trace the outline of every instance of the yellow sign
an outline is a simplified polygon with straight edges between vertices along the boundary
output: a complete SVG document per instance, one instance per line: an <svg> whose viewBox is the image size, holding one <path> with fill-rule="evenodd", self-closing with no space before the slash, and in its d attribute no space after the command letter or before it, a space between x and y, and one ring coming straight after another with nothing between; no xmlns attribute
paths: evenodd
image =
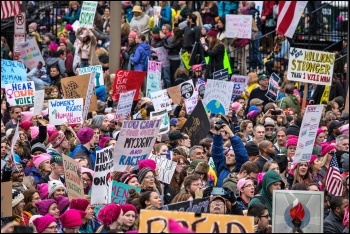
<svg viewBox="0 0 350 234"><path fill-rule="evenodd" d="M223 215L202 213L197 217L195 213L191 212L163 211L145 210L141 210L140 216L140 220L139 233L169 233L168 227L168 219L170 218L175 220L181 224L185 227L197 233L254 233L254 222L253 217L233 215Z"/></svg>
<svg viewBox="0 0 350 234"><path fill-rule="evenodd" d="M190 58L189 54L190 53L186 52L181 55L182 62L183 61L184 65L188 71L189 69L190 71L191 67L190 64L189 66Z"/></svg>
<svg viewBox="0 0 350 234"><path fill-rule="evenodd" d="M326 85L323 93L321 97L320 104L327 104L329 100L329 98L330 86Z"/></svg>

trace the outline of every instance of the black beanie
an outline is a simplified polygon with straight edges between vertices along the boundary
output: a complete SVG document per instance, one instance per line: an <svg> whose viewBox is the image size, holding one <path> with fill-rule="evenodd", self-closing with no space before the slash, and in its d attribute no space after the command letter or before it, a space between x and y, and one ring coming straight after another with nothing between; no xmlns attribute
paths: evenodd
<svg viewBox="0 0 350 234"><path fill-rule="evenodd" d="M258 146L252 141L250 141L246 143L245 147L247 151L249 157L250 156L255 156L259 155L259 151Z"/></svg>

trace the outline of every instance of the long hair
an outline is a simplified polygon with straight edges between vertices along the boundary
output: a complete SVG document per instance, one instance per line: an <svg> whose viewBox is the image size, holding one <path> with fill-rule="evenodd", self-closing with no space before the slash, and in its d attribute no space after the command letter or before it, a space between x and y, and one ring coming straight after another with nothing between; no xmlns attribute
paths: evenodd
<svg viewBox="0 0 350 234"><path fill-rule="evenodd" d="M216 38L212 38L212 40L209 44L209 49L211 50L218 46L219 45L223 43L218 39Z"/></svg>
<svg viewBox="0 0 350 234"><path fill-rule="evenodd" d="M181 41L182 44L183 39L183 35L182 30L178 27L177 27L173 29L173 36L171 42L172 43L176 42L177 41Z"/></svg>
<svg viewBox="0 0 350 234"><path fill-rule="evenodd" d="M308 185L308 184L312 183L313 180L312 179L311 175L309 171L309 167L306 174L307 175L303 176L299 175L299 170L301 163L298 163L294 171L294 176L293 185L297 183L301 183L299 182L302 181L306 184Z"/></svg>
<svg viewBox="0 0 350 234"><path fill-rule="evenodd" d="M175 192L179 191L184 180L184 178L180 177L180 173L178 173L175 169L173 176L169 185L173 190ZM183 162L187 164L188 161L187 160L183 155L175 155L177 156L173 156L172 161L179 163L181 163L180 162L182 158Z"/></svg>
<svg viewBox="0 0 350 234"><path fill-rule="evenodd" d="M1 36L1 43L2 41L6 49L9 49L7 50L11 51L9 46L5 37Z"/></svg>
<svg viewBox="0 0 350 234"><path fill-rule="evenodd" d="M28 190L23 191L24 200L25 204L23 208L23 211L25 211L29 212L33 210L34 208L36 211L36 206L35 208L32 204L33 196L36 192L37 193L39 192L33 189L30 189Z"/></svg>

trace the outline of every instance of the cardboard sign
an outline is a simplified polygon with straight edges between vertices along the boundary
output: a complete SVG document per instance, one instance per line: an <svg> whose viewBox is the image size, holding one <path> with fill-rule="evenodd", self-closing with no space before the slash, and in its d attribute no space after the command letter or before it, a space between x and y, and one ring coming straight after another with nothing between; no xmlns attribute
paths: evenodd
<svg viewBox="0 0 350 234"><path fill-rule="evenodd" d="M310 50L290 47L289 58L287 79L293 81L311 83L321 85L331 85L332 83L333 72L335 59L335 53L331 53L322 51Z"/></svg>
<svg viewBox="0 0 350 234"><path fill-rule="evenodd" d="M150 119L153 120L161 120L161 125L159 130L159 134L163 134L167 133L170 129L170 122L168 113L166 109L162 109L164 110L155 111L151 112L150 115Z"/></svg>
<svg viewBox="0 0 350 234"><path fill-rule="evenodd" d="M103 86L104 84L104 79L103 70L101 65L94 65L96 66L91 66L82 68L78 68L78 74L81 75L85 74L89 74L93 72L95 72L95 77L94 75L93 80L95 87Z"/></svg>
<svg viewBox="0 0 350 234"><path fill-rule="evenodd" d="M77 162L73 159L66 155L62 154L63 163L64 169L65 179L68 196L68 197L70 201L74 198L80 198L84 197L84 194L83 183L79 173L78 172L78 167Z"/></svg>
<svg viewBox="0 0 350 234"><path fill-rule="evenodd" d="M1 59L1 86L3 87L7 84L22 82L26 82L27 80L27 76L26 69L23 63L18 61L14 61L3 59Z"/></svg>
<svg viewBox="0 0 350 234"><path fill-rule="evenodd" d="M242 96L242 95L244 92L246 87L249 80L249 78L248 76L236 75L232 75L231 77L231 81L235 84L234 85L232 93L232 100L237 96Z"/></svg>
<svg viewBox="0 0 350 234"><path fill-rule="evenodd" d="M83 1L83 2L79 19L80 25L80 27L93 28L96 10L98 2L96 1Z"/></svg>
<svg viewBox="0 0 350 234"><path fill-rule="evenodd" d="M119 134L118 143L115 148L113 156L114 162L114 171L124 172L128 165L133 167L137 165L138 160L146 159L152 150L161 124L161 120L124 120L122 127Z"/></svg>
<svg viewBox="0 0 350 234"><path fill-rule="evenodd" d="M278 84L280 80L280 78L276 73L272 73L269 80L268 90L266 94L264 95L274 102L276 101L278 95L279 89L278 91L279 86Z"/></svg>
<svg viewBox="0 0 350 234"><path fill-rule="evenodd" d="M181 130L181 132L186 132L191 140L192 145L198 145L201 139L205 138L206 136L209 132L210 128L210 124L208 119L207 114L201 101L199 101L196 107L191 114L187 119Z"/></svg>
<svg viewBox="0 0 350 234"><path fill-rule="evenodd" d="M1 182L1 218L10 217L12 216L12 182L10 181L8 182Z"/></svg>
<svg viewBox="0 0 350 234"><path fill-rule="evenodd" d="M129 196L129 191L130 189L134 189L137 193L140 193L142 189L132 186L112 180L111 186L112 186L110 197L110 201L108 203L122 204L126 204L126 201Z"/></svg>
<svg viewBox="0 0 350 234"><path fill-rule="evenodd" d="M164 210L185 212L204 213L209 213L209 203L210 197L205 197L207 198L196 199L194 200L181 202L169 204L167 205L163 205L161 209Z"/></svg>
<svg viewBox="0 0 350 234"><path fill-rule="evenodd" d="M163 67L168 67L170 66L170 62L168 58L168 53L167 49L166 49L163 47L158 47L153 49L155 51L159 61L161 62Z"/></svg>
<svg viewBox="0 0 350 234"><path fill-rule="evenodd" d="M120 99L119 99L116 111L115 118L117 120L126 119L128 115L129 114L131 113L131 109L132 107L133 101L136 91L137 90L133 90L123 93L120 94Z"/></svg>
<svg viewBox="0 0 350 234"><path fill-rule="evenodd" d="M137 101L139 98L139 92L144 79L146 75L146 72L135 71L123 70L116 70L114 83L113 86L113 94L112 96L114 101L118 101L119 99L120 93L124 93L131 90L136 90L135 96L134 97L134 101Z"/></svg>
<svg viewBox="0 0 350 234"><path fill-rule="evenodd" d="M250 216L228 215L224 215L201 213L200 217L195 216L195 213L191 212L165 211L158 211L148 210L142 209L140 213L140 220L139 233L169 233L168 226L168 219L173 219L180 223L185 227L197 233L254 233L254 217Z"/></svg>
<svg viewBox="0 0 350 234"><path fill-rule="evenodd" d="M324 192L320 191L280 190L273 190L272 221L272 233L323 233L324 213ZM299 218L300 222L300 227L295 226L294 224Z"/></svg>
<svg viewBox="0 0 350 234"><path fill-rule="evenodd" d="M22 59L25 66L31 70L37 66L39 62L45 63L42 56L41 52L35 39L33 38L29 40L28 40L25 42L18 44L19 53L21 58Z"/></svg>
<svg viewBox="0 0 350 234"><path fill-rule="evenodd" d="M323 109L323 105L308 105L305 112L300 129L298 141L294 159L293 164L300 162L309 162L312 154L317 131L322 114Z"/></svg>
<svg viewBox="0 0 350 234"><path fill-rule="evenodd" d="M23 82L17 83L7 84L4 86L6 95L7 102L8 102L10 106L25 105L32 105L34 104L35 86L33 81L26 81L28 82Z"/></svg>
<svg viewBox="0 0 350 234"><path fill-rule="evenodd" d="M84 99L81 98L77 99L56 99L48 100L49 106L49 118L50 124L56 125L60 125L64 123L64 122L68 122L68 124L82 124L83 122L82 114L83 106L83 100Z"/></svg>
<svg viewBox="0 0 350 234"><path fill-rule="evenodd" d="M72 77L61 79L62 88L63 92L64 98L69 99L86 98L87 90L88 92L89 84L90 74L83 74L85 75L80 75ZM97 109L97 99L95 94L92 94L91 97L89 109L89 112L96 111Z"/></svg>
<svg viewBox="0 0 350 234"><path fill-rule="evenodd" d="M168 88L167 89L168 94L171 99L172 99L173 103L178 104L182 103L181 102L181 94L179 85L178 85L176 86L175 86Z"/></svg>
<svg viewBox="0 0 350 234"><path fill-rule="evenodd" d="M161 73L162 63L160 62L153 61L149 60L148 63L147 82L146 92L146 96L150 98L150 93L161 90Z"/></svg>
<svg viewBox="0 0 350 234"><path fill-rule="evenodd" d="M158 91L157 91L150 93L150 97L154 106L156 112L163 109L167 109L165 110L170 111L172 110L172 108L168 94L166 89Z"/></svg>
<svg viewBox="0 0 350 234"><path fill-rule="evenodd" d="M253 17L250 15L233 15L227 14L226 17L226 22L225 26L226 38L230 38L251 39L252 35L252 21Z"/></svg>
<svg viewBox="0 0 350 234"><path fill-rule="evenodd" d="M228 114L229 109L231 101L231 99L234 83L232 82L217 80L208 80L206 85L206 89L203 101L203 103L207 111L211 113L220 114L224 115Z"/></svg>
<svg viewBox="0 0 350 234"><path fill-rule="evenodd" d="M177 165L177 162L171 161L173 160L168 160L167 158L163 156L159 156L152 154L151 154L149 158L150 159L154 160L156 163L156 167L158 171L158 176L159 180L167 184L170 184L172 178Z"/></svg>
<svg viewBox="0 0 350 234"><path fill-rule="evenodd" d="M88 111L89 111L89 107L91 103L91 98L93 94L95 86L94 82L96 74L96 72L94 71L90 73L90 76L88 88L85 99L85 102L82 115L83 121L87 119Z"/></svg>
<svg viewBox="0 0 350 234"><path fill-rule="evenodd" d="M228 75L228 69L224 69L217 71L213 72L213 79L218 80L223 80L227 81L229 76Z"/></svg>
<svg viewBox="0 0 350 234"><path fill-rule="evenodd" d="M35 95L34 108L33 114L36 115L42 114L41 113L43 109L44 105L44 103L45 91L43 90L37 90L39 91L35 91Z"/></svg>
<svg viewBox="0 0 350 234"><path fill-rule="evenodd" d="M111 185L111 174L113 167L113 145L103 149L96 152L96 161L94 171L94 176L91 191L91 205L99 205L108 204L109 197L110 191L109 189Z"/></svg>

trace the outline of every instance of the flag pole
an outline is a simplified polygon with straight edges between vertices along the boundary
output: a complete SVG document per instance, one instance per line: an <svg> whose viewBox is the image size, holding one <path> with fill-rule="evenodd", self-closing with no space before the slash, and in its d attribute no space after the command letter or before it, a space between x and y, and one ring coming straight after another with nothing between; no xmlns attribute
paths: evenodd
<svg viewBox="0 0 350 234"><path fill-rule="evenodd" d="M303 110L306 106L306 101L308 90L308 83L305 82L304 85L303 97L302 104L302 108Z"/></svg>

